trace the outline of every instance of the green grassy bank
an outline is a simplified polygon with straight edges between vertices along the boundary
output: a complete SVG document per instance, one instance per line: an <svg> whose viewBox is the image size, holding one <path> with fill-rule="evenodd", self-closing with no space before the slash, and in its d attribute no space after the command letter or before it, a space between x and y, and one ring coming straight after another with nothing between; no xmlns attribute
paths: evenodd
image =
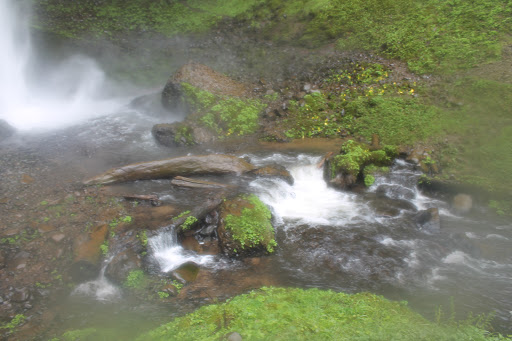
<svg viewBox="0 0 512 341"><path fill-rule="evenodd" d="M250 293L238 296L223 303L205 306L192 313L176 319L153 330L138 336L135 340L220 340L230 333L237 332L246 340L436 340L508 340L509 338L496 334L490 334L481 328L487 321L486 317L472 318L459 323L449 318L433 322L427 320L407 307L407 302L394 302L369 293L361 293L352 295L314 289L261 288ZM90 328L67 332L61 337L52 340L106 340L115 336L116 332Z"/></svg>

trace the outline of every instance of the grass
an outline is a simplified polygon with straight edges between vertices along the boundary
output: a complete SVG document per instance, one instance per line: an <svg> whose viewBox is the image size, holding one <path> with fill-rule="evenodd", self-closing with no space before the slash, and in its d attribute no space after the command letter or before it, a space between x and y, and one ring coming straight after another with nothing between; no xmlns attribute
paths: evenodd
<svg viewBox="0 0 512 341"><path fill-rule="evenodd" d="M452 321L442 324L430 322L408 308L406 302L394 302L369 293L361 293L353 295L313 289L264 288L238 296L224 303L205 306L192 313L177 319L141 336L136 340L218 340L230 332L239 332L245 340L435 340L507 340L498 335L493 336L469 323L457 323Z"/></svg>

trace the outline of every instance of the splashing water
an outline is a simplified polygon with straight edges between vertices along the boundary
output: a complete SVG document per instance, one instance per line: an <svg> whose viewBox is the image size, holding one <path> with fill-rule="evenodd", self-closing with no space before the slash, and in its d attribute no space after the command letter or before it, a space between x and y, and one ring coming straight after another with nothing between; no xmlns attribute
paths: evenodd
<svg viewBox="0 0 512 341"><path fill-rule="evenodd" d="M14 1L0 0L0 44L2 51L0 58L0 118L17 128L21 130L47 129L65 127L87 119L107 114L119 108L121 101L117 99L101 97L108 87L108 82L104 73L94 61L84 56L75 56L61 63L55 68L49 69L37 62L37 57L32 47L27 21L26 10L19 7L19 3L15 5ZM44 80L44 84L34 81L36 75Z"/></svg>

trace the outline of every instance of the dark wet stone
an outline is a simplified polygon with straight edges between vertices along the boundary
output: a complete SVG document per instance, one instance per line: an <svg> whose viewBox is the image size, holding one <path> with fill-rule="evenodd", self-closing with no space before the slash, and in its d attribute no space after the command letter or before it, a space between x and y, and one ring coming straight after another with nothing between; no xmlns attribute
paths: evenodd
<svg viewBox="0 0 512 341"><path fill-rule="evenodd" d="M29 289L24 287L25 288L19 288L15 289L13 294L11 298L11 301L21 303L19 302L24 302L29 300L31 295Z"/></svg>
<svg viewBox="0 0 512 341"><path fill-rule="evenodd" d="M285 167L280 165L270 165L268 166L262 167L255 170L251 172L253 174L262 177L279 178L291 185L293 185L294 181L293 177Z"/></svg>
<svg viewBox="0 0 512 341"><path fill-rule="evenodd" d="M1 141L11 136L15 133L16 129L10 125L4 120L1 120L0 118L0 141Z"/></svg>
<svg viewBox="0 0 512 341"><path fill-rule="evenodd" d="M178 278L183 280L185 282L189 283L195 281L197 277L200 270L199 266L196 263L192 262L187 262L179 267L177 270L173 271L173 275Z"/></svg>
<svg viewBox="0 0 512 341"><path fill-rule="evenodd" d="M414 216L414 220L419 228L429 230L437 230L441 229L439 212L438 208L428 208L430 209L420 211Z"/></svg>
<svg viewBox="0 0 512 341"><path fill-rule="evenodd" d="M69 274L74 282L80 283L95 279L98 275L100 270L99 266L97 264L93 264L85 260L74 262L69 270Z"/></svg>
<svg viewBox="0 0 512 341"><path fill-rule="evenodd" d="M142 261L137 253L131 249L128 249L115 255L114 257L108 265L105 271L105 274L108 278L117 283L121 283L125 280L128 275L130 271L140 269L142 265Z"/></svg>

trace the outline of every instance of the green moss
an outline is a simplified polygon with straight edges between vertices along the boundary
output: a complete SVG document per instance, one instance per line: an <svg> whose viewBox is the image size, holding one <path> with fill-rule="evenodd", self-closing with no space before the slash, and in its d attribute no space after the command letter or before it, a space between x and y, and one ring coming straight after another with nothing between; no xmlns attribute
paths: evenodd
<svg viewBox="0 0 512 341"><path fill-rule="evenodd" d="M510 15L512 8L506 1L479 0L470 2L460 0L450 1L435 0L423 1L391 0L332 0L326 8L319 12L309 27L310 32L319 37L338 38L338 46L343 49L364 49L382 52L390 57L403 59L408 62L410 68L414 71L422 73L435 71L442 72L471 67L480 62L499 58L501 53L500 41L506 33L510 33Z"/></svg>
<svg viewBox="0 0 512 341"><path fill-rule="evenodd" d="M144 287L147 283L147 279L146 276L142 270L134 270L130 271L125 280L123 284L124 287L134 289L140 289Z"/></svg>
<svg viewBox="0 0 512 341"><path fill-rule="evenodd" d="M438 324L429 321L408 308L406 302L394 302L369 293L361 293L353 295L313 289L264 288L236 297L225 303L205 306L194 312L179 318L141 336L136 340L218 340L228 333L236 331L241 334L244 340L436 340L507 340L499 335L490 336L485 331L466 323L454 323Z"/></svg>
<svg viewBox="0 0 512 341"><path fill-rule="evenodd" d="M0 326L0 329L7 329L8 331L12 332L25 322L26 318L26 316L22 314L17 314L11 321L5 324Z"/></svg>
<svg viewBox="0 0 512 341"><path fill-rule="evenodd" d="M195 224L198 220L197 218L193 216L190 216L186 218L184 222L181 226L182 230L185 231L191 228L191 226Z"/></svg>
<svg viewBox="0 0 512 341"><path fill-rule="evenodd" d="M353 140L347 140L342 146L340 153L332 158L330 162L330 173L333 178L338 174L349 174L357 178L362 174L363 179L365 186L371 186L375 181L375 176L389 172L388 166L396 155L396 148L388 146L378 150L370 151L368 146L364 144L358 143Z"/></svg>
<svg viewBox="0 0 512 341"><path fill-rule="evenodd" d="M225 229L231 232L232 238L240 243L242 249L256 247L260 245L264 246L269 253L274 252L274 247L278 245L275 240L274 231L271 221L271 212L261 200L255 195L248 195L240 198L241 202L245 201L249 203L249 207L244 207L239 213L228 214L225 218ZM228 207L233 212L236 207Z"/></svg>
<svg viewBox="0 0 512 341"><path fill-rule="evenodd" d="M186 101L192 110L195 111L198 117L198 121L215 132L221 137L232 136L240 136L250 134L255 132L259 126L259 115L265 109L267 105L256 99L244 99L226 96L217 96L207 91L199 89L187 83L182 83Z"/></svg>
<svg viewBox="0 0 512 341"><path fill-rule="evenodd" d="M171 36L181 33L197 33L204 32L224 18L231 18L242 14L261 1L255 0L244 1L236 0L219 1L221 0L209 1L199 0L189 1L185 4L177 1L163 1L135 0L128 2L116 0L97 2L92 1L72 2L60 0L37 0L35 3L37 11L40 15L36 25L68 37L92 36L113 38L117 32L135 32L152 31Z"/></svg>
<svg viewBox="0 0 512 341"><path fill-rule="evenodd" d="M193 131L191 127L185 124L180 124L178 128L174 137L174 141L180 145L185 145L189 146L195 144L195 140L193 135Z"/></svg>

